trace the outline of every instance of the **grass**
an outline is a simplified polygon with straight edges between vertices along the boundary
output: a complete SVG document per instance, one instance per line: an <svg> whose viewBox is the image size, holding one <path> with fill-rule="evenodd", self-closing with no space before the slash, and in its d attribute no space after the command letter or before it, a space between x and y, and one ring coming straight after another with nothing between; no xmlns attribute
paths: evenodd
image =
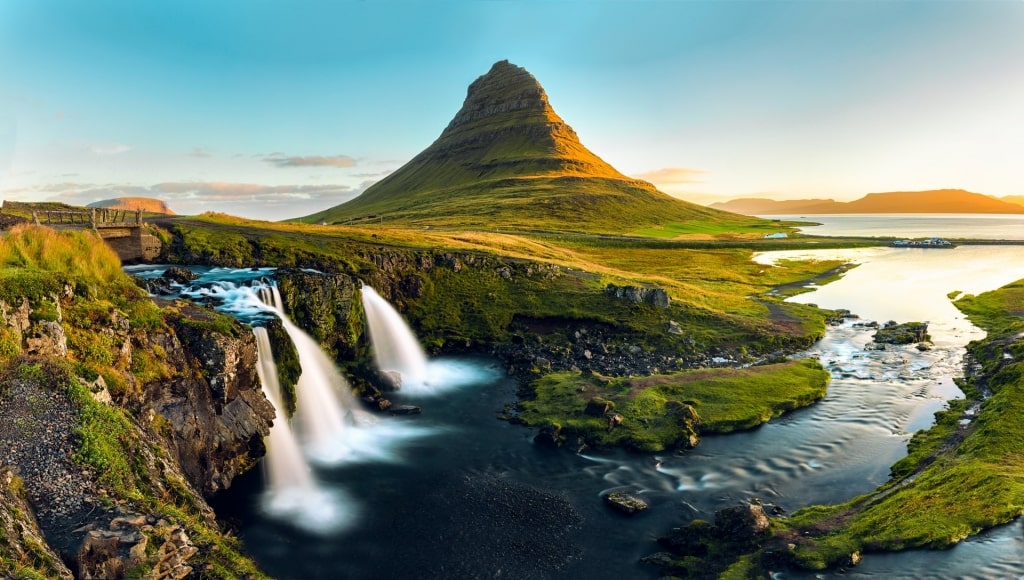
<svg viewBox="0 0 1024 580"><path fill-rule="evenodd" d="M689 406L698 413L699 433L723 433L755 427L784 412L811 404L825 395L830 375L816 361L802 360L738 369L706 369L631 379L611 379L592 374L566 372L548 374L529 385L532 397L520 402L518 421L535 427L554 427L566 435L582 435L591 445L604 446L622 445L646 452L656 452L686 444L689 438L690 412L682 407ZM610 428L607 413L594 413L593 400L607 406L610 413L620 413L623 419L620 425Z"/></svg>
<svg viewBox="0 0 1024 580"><path fill-rule="evenodd" d="M907 456L892 466L892 479L876 491L837 506L815 506L798 511L787 521L781 522L781 536L797 545L789 556L791 564L817 570L840 563L854 551L898 550L917 548L945 549L981 531L1024 515L1024 356L1024 342L1020 334L1024 329L1024 280L991 292L959 299L955 304L977 325L990 333L986 339L970 343L968 349L983 366L973 385L963 384L968 400L952 401L948 409L937 413L934 427L917 433L911 440ZM986 387L993 394L982 402L977 418L967 427L961 427L962 410L981 399Z"/></svg>

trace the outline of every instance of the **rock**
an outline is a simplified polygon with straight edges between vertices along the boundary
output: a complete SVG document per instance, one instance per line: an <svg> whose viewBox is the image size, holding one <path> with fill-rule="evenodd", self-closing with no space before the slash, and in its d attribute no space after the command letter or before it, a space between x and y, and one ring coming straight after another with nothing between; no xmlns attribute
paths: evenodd
<svg viewBox="0 0 1024 580"><path fill-rule="evenodd" d="M861 563L862 559L861 553L859 551L855 551L851 553L845 564L846 565L852 567L859 565Z"/></svg>
<svg viewBox="0 0 1024 580"><path fill-rule="evenodd" d="M170 266L161 276L161 278L173 282L184 285L200 277L190 270L185 268L174 266Z"/></svg>
<svg viewBox="0 0 1024 580"><path fill-rule="evenodd" d="M560 446L564 443L564 438L561 434L561 430L560 426L554 425L547 425L542 427L534 438L534 442L541 445L556 447Z"/></svg>
<svg viewBox="0 0 1024 580"><path fill-rule="evenodd" d="M761 505L742 505L719 510L715 515L715 534L726 541L743 543L752 541L765 536L770 530L770 521Z"/></svg>
<svg viewBox="0 0 1024 580"><path fill-rule="evenodd" d="M675 559L671 553L665 552L658 552L641 558L640 562L646 564L654 565L663 568L667 568L671 566Z"/></svg>
<svg viewBox="0 0 1024 580"><path fill-rule="evenodd" d="M610 506L619 511L628 515L633 515L641 511L648 509L648 504L643 500L631 494L620 492L612 492L603 497L606 503Z"/></svg>
<svg viewBox="0 0 1024 580"><path fill-rule="evenodd" d="M684 333L681 327L676 321L670 320L667 327L667 333L675 335L683 335Z"/></svg>
<svg viewBox="0 0 1024 580"><path fill-rule="evenodd" d="M618 413L614 413L609 415L608 416L608 431L612 430L617 426L622 424L624 420L624 416Z"/></svg>
<svg viewBox="0 0 1024 580"><path fill-rule="evenodd" d="M26 354L46 357L51 356L63 358L67 357L67 340L62 325L55 321L44 321L38 324L36 332L25 339Z"/></svg>
<svg viewBox="0 0 1024 580"><path fill-rule="evenodd" d="M396 391L400 390L403 383L403 378L400 372L392 370L386 370L384 371L380 371L378 375L381 383L381 388L385 391Z"/></svg>
<svg viewBox="0 0 1024 580"><path fill-rule="evenodd" d="M661 308L667 308L670 304L670 299L666 291L661 288L650 288L631 286L617 286L613 284L609 284L605 290L606 294L619 298L625 299L638 304L649 304Z"/></svg>
<svg viewBox="0 0 1024 580"><path fill-rule="evenodd" d="M910 322L899 324L894 321L890 321L878 328L874 336L875 343L892 344L906 344L926 342L931 339L927 332L928 326L928 322Z"/></svg>
<svg viewBox="0 0 1024 580"><path fill-rule="evenodd" d="M679 528L675 528L667 535L657 539L659 545L681 556L687 556L704 557L708 551L708 543L713 534L714 528L711 523L700 519L694 519L689 525Z"/></svg>
<svg viewBox="0 0 1024 580"><path fill-rule="evenodd" d="M600 417L605 417L615 406L614 402L598 397L594 397L587 401L584 413L589 416Z"/></svg>
<svg viewBox="0 0 1024 580"><path fill-rule="evenodd" d="M389 408L389 412L394 415L410 415L419 414L422 412L421 407L413 405L394 405Z"/></svg>

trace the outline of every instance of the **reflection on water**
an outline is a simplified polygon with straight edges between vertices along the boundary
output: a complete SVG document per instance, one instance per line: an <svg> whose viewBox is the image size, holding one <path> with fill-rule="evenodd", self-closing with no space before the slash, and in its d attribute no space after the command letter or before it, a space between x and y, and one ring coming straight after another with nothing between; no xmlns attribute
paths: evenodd
<svg viewBox="0 0 1024 580"><path fill-rule="evenodd" d="M1024 248L1017 246L960 246L953 249L875 248L840 250L803 250L768 252L755 255L755 260L765 264L787 259L840 259L860 264L843 275L843 279L790 299L802 303L813 303L825 308L845 308L862 317L878 321L930 321L929 332L936 343L944 345L964 345L971 340L984 336L952 304L948 295L957 291L974 294L994 289L1024 277Z"/></svg>
<svg viewBox="0 0 1024 580"><path fill-rule="evenodd" d="M259 512L263 481L256 470L239 479L218 505L218 513L237 522L247 546L270 575L283 578L447 578L460 571L459 577L590 578L656 578L657 570L636 563L639 558L659 549L652 539L694 518L712 519L714 511L757 496L790 512L810 504L839 502L872 490L887 479L889 466L903 456L911 433L931 424L932 414L959 393L951 379L962 372L963 344L982 335L949 304L949 292L978 293L1024 277L1024 254L1019 247L961 247L951 250L877 248L846 251L776 252L757 256L761 262L808 257L846 259L860 264L839 281L793 299L851 311L863 317L833 328L805 356L818 358L834 377L824 400L748 432L706 437L696 449L681 455L666 453L654 456L620 451L589 451L584 455L534 446L532 430L494 419L504 404L514 400L516 386L490 359L453 359L430 362L445 388L436 396L413 399L399 391L393 401L423 405L422 416L380 418L400 436L376 442L386 455L318 470L325 484L346 491L359 509L353 528L325 536L306 535ZM850 575L884 578L943 577L1010 577L1024 575L1020 522L973 538L950 551L870 555ZM928 320L936 347L922 353L911 345L868 348L873 331L858 322ZM640 494L652 508L630 519L605 508L600 496L615 489ZM575 510L581 525L543 517L551 505L529 489L562 498ZM519 499L498 495L480 500L480 489L515 492ZM541 549L550 558L532 567L523 567ZM529 504L522 512L501 511L518 502ZM494 481L527 487L503 488Z"/></svg>
<svg viewBox="0 0 1024 580"><path fill-rule="evenodd" d="M778 219L815 222L821 225L800 228L801 233L817 236L852 236L916 238L939 237L957 239L1024 240L1024 215L1015 214L815 214L799 215L781 215L761 216Z"/></svg>

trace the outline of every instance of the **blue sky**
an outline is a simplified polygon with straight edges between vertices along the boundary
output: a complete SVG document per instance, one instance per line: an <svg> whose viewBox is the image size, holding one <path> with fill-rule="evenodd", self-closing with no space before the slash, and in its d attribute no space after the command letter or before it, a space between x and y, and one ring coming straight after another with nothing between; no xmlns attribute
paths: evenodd
<svg viewBox="0 0 1024 580"><path fill-rule="evenodd" d="M218 211L265 219L296 217L341 203L402 164L435 139L462 103L468 84L502 58L524 67L540 80L560 116L573 126L586 146L625 173L649 179L666 192L701 203L743 196L856 198L868 192L956 187L1000 196L1024 194L1024 0L916 0L692 1L598 0L476 1L259 1L178 2L3 0L0 4L0 196L6 199L87 202L123 195L159 196L179 213Z"/></svg>

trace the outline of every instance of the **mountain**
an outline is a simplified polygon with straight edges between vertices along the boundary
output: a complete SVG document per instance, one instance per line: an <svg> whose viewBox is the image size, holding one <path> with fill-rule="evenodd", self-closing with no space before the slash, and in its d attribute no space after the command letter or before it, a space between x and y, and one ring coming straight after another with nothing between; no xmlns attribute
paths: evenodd
<svg viewBox="0 0 1024 580"><path fill-rule="evenodd" d="M155 213L169 215L174 215L174 212L170 210L164 201L155 198L139 197L120 197L111 199L103 200L88 204L86 207L133 211L140 210L147 213Z"/></svg>
<svg viewBox="0 0 1024 580"><path fill-rule="evenodd" d="M775 200L763 198L740 198L722 202L718 202L710 205L710 207L726 211L747 215L790 215L812 213L835 213L837 208L843 204L830 199Z"/></svg>
<svg viewBox="0 0 1024 580"><path fill-rule="evenodd" d="M542 87L528 71L502 60L471 84L461 109L435 141L406 164L351 201L296 221L341 223L370 218L387 223L443 227L623 233L670 223L701 222L744 225L759 222L676 199L657 190L651 183L627 177L582 145L574 130L554 112Z"/></svg>
<svg viewBox="0 0 1024 580"><path fill-rule="evenodd" d="M999 199L1006 202L1019 205L1024 206L1024 196L1005 196Z"/></svg>
<svg viewBox="0 0 1024 580"><path fill-rule="evenodd" d="M1024 213L1024 206L1009 202L1006 198L1002 199L958 189L945 189L924 191L873 193L851 202L838 202L831 200L813 199L778 201L766 199L739 199L712 204L712 208L750 215L836 214L873 213Z"/></svg>

